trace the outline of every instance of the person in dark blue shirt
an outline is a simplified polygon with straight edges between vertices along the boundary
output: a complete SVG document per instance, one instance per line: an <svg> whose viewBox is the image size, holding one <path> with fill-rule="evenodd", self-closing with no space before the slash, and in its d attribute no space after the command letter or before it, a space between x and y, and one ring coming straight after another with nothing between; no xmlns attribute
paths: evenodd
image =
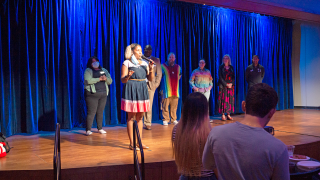
<svg viewBox="0 0 320 180"><path fill-rule="evenodd" d="M260 83L262 83L263 77L264 79L265 71L264 67L260 64L259 63L259 56L257 55L253 55L252 62L252 64L247 67L245 74L246 80L248 84L248 89L254 85Z"/></svg>

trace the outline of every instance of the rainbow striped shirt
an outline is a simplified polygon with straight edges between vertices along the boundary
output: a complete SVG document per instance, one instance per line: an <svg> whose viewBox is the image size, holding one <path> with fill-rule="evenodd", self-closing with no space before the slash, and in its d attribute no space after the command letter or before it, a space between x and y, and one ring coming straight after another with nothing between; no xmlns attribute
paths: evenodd
<svg viewBox="0 0 320 180"><path fill-rule="evenodd" d="M209 70L204 68L204 70L199 69L201 68L196 68L192 73L190 77L189 82L191 88L195 87L199 88L199 92L205 92L209 90L209 88L213 86L212 79L213 81L213 79Z"/></svg>
<svg viewBox="0 0 320 180"><path fill-rule="evenodd" d="M181 74L181 68L180 66L176 64L172 66L169 66L166 61L166 63L165 63L161 65L162 71L163 76L162 77L161 85L160 89L163 90L163 94L164 98L167 98L173 96L179 97L179 77Z"/></svg>

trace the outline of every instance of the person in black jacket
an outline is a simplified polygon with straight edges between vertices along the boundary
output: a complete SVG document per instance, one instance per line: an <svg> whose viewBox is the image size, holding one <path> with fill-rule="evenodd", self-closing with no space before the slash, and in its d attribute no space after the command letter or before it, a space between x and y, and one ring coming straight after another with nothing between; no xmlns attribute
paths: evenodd
<svg viewBox="0 0 320 180"><path fill-rule="evenodd" d="M218 101L219 107L218 112L223 115L222 116L221 120L225 121L226 119L225 113L226 115L227 113L227 119L229 120L233 120L233 118L229 115L234 112L234 88L235 76L233 67L231 64L231 59L230 57L227 53L223 58L221 66L219 68L219 83L218 81L219 89L219 96Z"/></svg>
<svg viewBox="0 0 320 180"><path fill-rule="evenodd" d="M253 55L252 60L252 64L248 66L245 73L245 77L248 84L248 89L254 85L262 82L263 79L265 74L265 70L263 66L259 64L259 59L258 55Z"/></svg>

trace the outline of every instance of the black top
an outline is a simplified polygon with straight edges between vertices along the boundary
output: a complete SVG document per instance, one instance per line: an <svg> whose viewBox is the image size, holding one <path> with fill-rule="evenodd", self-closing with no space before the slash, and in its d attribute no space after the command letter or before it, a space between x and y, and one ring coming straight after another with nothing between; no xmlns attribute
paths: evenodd
<svg viewBox="0 0 320 180"><path fill-rule="evenodd" d="M226 87L227 83L232 83L234 87L235 83L235 77L234 70L232 65L229 65L229 69L227 71L224 67L226 66L223 64L219 67L218 76L219 74L219 79L218 83L219 87L224 88L222 87Z"/></svg>
<svg viewBox="0 0 320 180"><path fill-rule="evenodd" d="M248 66L245 73L246 80L248 84L248 88L249 88L255 84L262 83L263 77L264 79L265 71L265 70L263 66L259 64L256 67L252 64Z"/></svg>
<svg viewBox="0 0 320 180"><path fill-rule="evenodd" d="M95 86L96 92L106 92L106 86L105 81L100 81L96 83ZM102 70L98 70L92 69L93 71L93 78L99 78L103 75L105 75L104 71Z"/></svg>

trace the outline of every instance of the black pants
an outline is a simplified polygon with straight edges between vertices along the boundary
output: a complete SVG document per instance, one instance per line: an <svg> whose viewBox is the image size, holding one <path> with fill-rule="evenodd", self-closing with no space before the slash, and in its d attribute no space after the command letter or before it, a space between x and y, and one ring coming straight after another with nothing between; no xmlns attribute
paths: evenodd
<svg viewBox="0 0 320 180"><path fill-rule="evenodd" d="M103 112L106 104L107 99L107 95L106 92L100 92L92 93L86 90L85 91L85 98L87 109L86 127L86 131L87 131L91 130L91 127L95 116L96 114L97 126L98 130L102 129Z"/></svg>

